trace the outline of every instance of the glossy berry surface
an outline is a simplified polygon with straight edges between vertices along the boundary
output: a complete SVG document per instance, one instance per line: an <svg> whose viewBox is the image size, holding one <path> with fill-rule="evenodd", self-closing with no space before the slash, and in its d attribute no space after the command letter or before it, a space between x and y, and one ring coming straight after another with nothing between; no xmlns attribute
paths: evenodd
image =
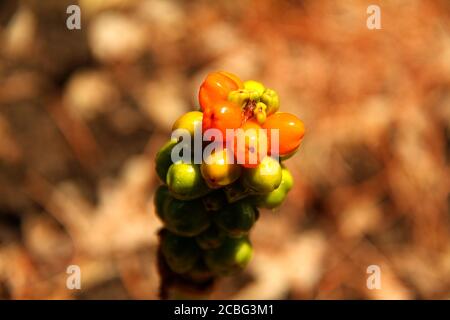
<svg viewBox="0 0 450 320"><path fill-rule="evenodd" d="M202 128L204 135L208 129L216 129L220 131L221 137L217 140L226 141L227 128L228 129L232 130L240 127L242 123L242 112L240 107L236 104L232 102L228 101L220 101L204 111L203 117Z"/></svg>
<svg viewBox="0 0 450 320"><path fill-rule="evenodd" d="M242 125L236 132L234 143L234 151L237 162L239 164L246 168L254 168L259 164L267 152L268 143L267 142L267 136L258 123L254 120L249 120Z"/></svg>
<svg viewBox="0 0 450 320"><path fill-rule="evenodd" d="M210 188L219 188L231 184L239 178L241 174L241 167L233 161L233 154L226 148L222 148L224 149L214 151L209 155L201 165L201 172L203 177Z"/></svg>
<svg viewBox="0 0 450 320"><path fill-rule="evenodd" d="M262 127L267 129L268 144L268 148L269 152L272 152L271 130L278 130L279 134L279 148L273 148L278 150L274 152L281 156L286 155L296 150L299 146L303 138L305 131L304 125L302 121L292 114L283 112L277 112L268 117Z"/></svg>
<svg viewBox="0 0 450 320"><path fill-rule="evenodd" d="M169 189L173 197L182 200L191 200L202 196L210 191L201 175L200 166L196 164L188 163L178 162L171 165L167 173L166 180Z"/></svg>
<svg viewBox="0 0 450 320"><path fill-rule="evenodd" d="M222 72L216 72L209 74L201 85L199 92L199 100L200 106L202 111L205 111L217 103L221 101L226 101L230 92L239 89L243 87L243 83L236 75L226 72L220 71Z"/></svg>
<svg viewBox="0 0 450 320"><path fill-rule="evenodd" d="M212 272L218 275L230 275L240 271L250 262L253 254L253 249L250 242L246 236L241 238L227 238L221 246L216 249L209 250L205 252L204 257L206 264Z"/></svg>

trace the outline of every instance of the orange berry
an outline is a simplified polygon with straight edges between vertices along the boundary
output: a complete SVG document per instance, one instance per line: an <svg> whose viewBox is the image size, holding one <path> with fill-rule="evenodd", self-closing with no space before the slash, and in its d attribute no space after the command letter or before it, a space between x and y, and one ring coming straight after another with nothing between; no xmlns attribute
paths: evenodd
<svg viewBox="0 0 450 320"><path fill-rule="evenodd" d="M234 151L237 163L247 168L255 168L267 154L267 136L265 132L258 123L254 119L250 119L243 124L238 130L236 130L234 142Z"/></svg>
<svg viewBox="0 0 450 320"><path fill-rule="evenodd" d="M226 101L230 92L244 87L242 82L236 75L223 71L218 72L210 73L206 78L202 84L199 91L199 100L200 106L203 111L211 107L218 102L222 101Z"/></svg>
<svg viewBox="0 0 450 320"><path fill-rule="evenodd" d="M217 129L222 133L222 141L226 141L226 129L235 129L240 127L242 122L242 115L241 108L236 104L232 102L226 101L222 101L215 104L211 107L204 110L203 117L202 125L203 133L207 130L212 128Z"/></svg>
<svg viewBox="0 0 450 320"><path fill-rule="evenodd" d="M298 148L300 144L305 132L305 128L303 122L294 115L289 113L283 112L278 112L269 116L266 120L262 127L267 129L268 148L268 152L272 153L271 146L271 140L272 132L271 130L275 129L279 130L279 149L277 153L280 157L288 154L292 152Z"/></svg>

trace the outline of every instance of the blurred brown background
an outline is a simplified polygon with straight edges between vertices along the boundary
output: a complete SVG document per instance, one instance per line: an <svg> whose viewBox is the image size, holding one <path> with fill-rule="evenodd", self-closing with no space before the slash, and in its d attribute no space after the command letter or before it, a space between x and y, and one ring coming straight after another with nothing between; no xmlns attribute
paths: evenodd
<svg viewBox="0 0 450 320"><path fill-rule="evenodd" d="M76 0L2 0L0 8L0 299L103 298L157 299L159 280L155 265L156 231L160 225L153 212L152 194L158 183L152 162L156 151L168 138L173 120L183 113L196 107L198 86L209 71L226 70L240 75L242 79L257 79L280 92L283 110L297 114L306 123L307 131L301 151L287 163L297 181L284 206L277 212L264 211L252 235L256 255L247 270L240 276L221 281L214 298L301 299L450 298L449 186L450 142L450 5L449 1L255 1L80 0L82 29L69 31L66 27L66 8ZM72 264L81 266L81 290L66 289L66 267ZM372 3L381 7L382 30L367 30L367 8ZM367 290L368 265L380 265L382 290Z"/></svg>

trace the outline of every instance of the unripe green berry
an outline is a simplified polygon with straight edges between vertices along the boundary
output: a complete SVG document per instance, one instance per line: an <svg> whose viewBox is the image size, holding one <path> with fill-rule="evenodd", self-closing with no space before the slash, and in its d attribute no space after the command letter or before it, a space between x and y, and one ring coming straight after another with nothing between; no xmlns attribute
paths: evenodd
<svg viewBox="0 0 450 320"><path fill-rule="evenodd" d="M262 125L266 120L266 111L267 107L264 103L260 102L258 102L253 112L258 122L258 123Z"/></svg>
<svg viewBox="0 0 450 320"><path fill-rule="evenodd" d="M194 281L198 283L204 282L209 280L214 276L213 274L206 265L202 259L198 259L196 264L193 267L186 275L185 273L185 277Z"/></svg>
<svg viewBox="0 0 450 320"><path fill-rule="evenodd" d="M244 82L244 89L251 92L256 92L257 94L258 99L260 98L265 90L265 88L263 84L257 81L251 80L249 80Z"/></svg>
<svg viewBox="0 0 450 320"><path fill-rule="evenodd" d="M266 112L268 116L278 111L280 106L280 103L278 94L274 90L267 88L264 92L261 97L261 102L262 102L267 105L267 112Z"/></svg>
<svg viewBox="0 0 450 320"><path fill-rule="evenodd" d="M265 157L257 167L253 168L247 168L244 172L243 176L245 185L249 188L257 193L266 193L270 192L274 190L280 185L282 177L281 167L278 161L270 157Z"/></svg>
<svg viewBox="0 0 450 320"><path fill-rule="evenodd" d="M244 269L251 259L253 252L252 246L247 237L241 238L227 238L219 248L206 251L204 257L206 264L215 275L230 275Z"/></svg>
<svg viewBox="0 0 450 320"><path fill-rule="evenodd" d="M230 203L234 203L235 202L243 199L250 195L252 193L246 187L242 185L242 184L238 179L238 181L234 183L223 188L225 194L228 202Z"/></svg>
<svg viewBox="0 0 450 320"><path fill-rule="evenodd" d="M198 260L200 256L201 250L196 244L194 238L182 237L174 234L166 230L164 230L162 234L161 241L161 251L170 269L176 273L185 273L192 269Z"/></svg>
<svg viewBox="0 0 450 320"><path fill-rule="evenodd" d="M155 211L159 218L163 221L164 221L164 217L166 209L166 205L167 203L170 199L171 198L170 193L167 186L163 185L159 186L155 193L154 198L154 203Z"/></svg>
<svg viewBox="0 0 450 320"><path fill-rule="evenodd" d="M282 179L280 184L278 188L267 194L259 195L254 197L254 203L259 207L270 209L273 209L281 205L293 185L293 178L291 174L288 169L283 167L282 170Z"/></svg>
<svg viewBox="0 0 450 320"><path fill-rule="evenodd" d="M287 168L283 166L282 169L282 180L280 186L280 188L283 188L286 193L290 191L292 189L294 182L293 176Z"/></svg>
<svg viewBox="0 0 450 320"><path fill-rule="evenodd" d="M257 91L249 91L249 100L252 101L259 101L260 99L260 93Z"/></svg>
<svg viewBox="0 0 450 320"><path fill-rule="evenodd" d="M166 228L172 232L181 236L191 237L199 234L208 228L210 224L210 217L208 213L205 209L201 200L195 199L197 200L184 201L178 200L172 197L165 205L165 210L163 218Z"/></svg>
<svg viewBox="0 0 450 320"><path fill-rule="evenodd" d="M218 247L222 244L226 237L226 235L223 231L213 224L209 227L209 228L200 234L195 238L197 243L199 247L205 250L213 249Z"/></svg>
<svg viewBox="0 0 450 320"><path fill-rule="evenodd" d="M170 191L173 197L182 200L191 200L203 196L211 191L206 184L202 177L199 164L178 162L171 165L168 171L166 180Z"/></svg>
<svg viewBox="0 0 450 320"><path fill-rule="evenodd" d="M155 168L158 176L164 184L165 182L166 184L167 171L168 173L169 168L173 163L171 159L171 154L172 150L177 143L177 140L172 139L167 142L157 153L155 159L155 164L156 164Z"/></svg>
<svg viewBox="0 0 450 320"><path fill-rule="evenodd" d="M209 211L217 211L219 210L227 204L227 201L225 193L224 194L223 189L219 189L219 190L214 191L201 198L202 201L206 210Z"/></svg>
<svg viewBox="0 0 450 320"><path fill-rule="evenodd" d="M242 200L228 205L215 214L213 218L216 225L226 232L228 236L235 237L241 237L249 232L256 220L256 210L250 202L245 200Z"/></svg>
<svg viewBox="0 0 450 320"><path fill-rule="evenodd" d="M273 191L266 194L258 195L253 198L254 202L258 207L263 208L270 209L274 209L282 204L288 193L291 189L294 183L294 179L293 179L291 174L287 168L282 167L281 172L281 182L279 186Z"/></svg>
<svg viewBox="0 0 450 320"><path fill-rule="evenodd" d="M278 188L267 194L263 195L255 196L254 200L256 205L261 208L272 209L279 207L283 202L286 197L287 193L281 188Z"/></svg>
<svg viewBox="0 0 450 320"><path fill-rule="evenodd" d="M234 102L235 103L239 106L242 107L250 98L250 94L248 91L241 89L239 90L231 91L228 96L228 101Z"/></svg>

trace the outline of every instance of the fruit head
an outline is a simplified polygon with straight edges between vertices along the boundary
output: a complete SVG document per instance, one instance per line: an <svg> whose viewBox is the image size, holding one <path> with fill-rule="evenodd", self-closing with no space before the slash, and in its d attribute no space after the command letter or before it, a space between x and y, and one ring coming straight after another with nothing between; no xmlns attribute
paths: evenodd
<svg viewBox="0 0 450 320"><path fill-rule="evenodd" d="M162 234L161 241L161 248L162 254L171 270L175 272L180 274L185 273L192 269L198 260L200 256L201 251L196 244L193 238L182 237L174 234L166 230L164 230Z"/></svg>
<svg viewBox="0 0 450 320"><path fill-rule="evenodd" d="M241 167L234 162L234 155L226 148L218 150L214 150L205 160L201 165L201 173L207 184L211 188L219 188L230 184L237 180L240 176L241 172Z"/></svg>
<svg viewBox="0 0 450 320"><path fill-rule="evenodd" d="M223 231L213 224L207 229L201 233L195 238L197 243L199 247L205 250L213 249L218 247L222 244L226 237L226 235Z"/></svg>
<svg viewBox="0 0 450 320"><path fill-rule="evenodd" d="M184 114L178 118L175 122L172 127L172 131L174 131L178 129L183 129L189 131L190 134L193 139L194 135L196 128L198 128L199 132L201 132L203 113L199 111L192 111Z"/></svg>
<svg viewBox="0 0 450 320"><path fill-rule="evenodd" d="M243 176L245 185L252 190L257 193L267 193L272 191L276 189L280 185L282 178L282 172L281 167L278 161L270 157L265 157L257 167L244 170Z"/></svg>
<svg viewBox="0 0 450 320"><path fill-rule="evenodd" d="M181 200L191 200L202 196L206 194L210 191L202 177L200 169L200 165L189 163L178 162L171 165L167 173L166 181L172 196Z"/></svg>
<svg viewBox="0 0 450 320"><path fill-rule="evenodd" d="M243 88L242 82L236 75L226 72L218 72L210 73L206 78L202 84L199 91L199 101L202 112L210 108L215 104L221 101L227 100L228 96L231 91L237 90Z"/></svg>
<svg viewBox="0 0 450 320"><path fill-rule="evenodd" d="M154 198L154 203L155 211L158 217L163 221L164 221L164 216L165 214L167 201L169 201L171 197L167 186L163 185L159 186L155 193Z"/></svg>
<svg viewBox="0 0 450 320"><path fill-rule="evenodd" d="M240 238L227 238L221 246L215 249L205 251L204 254L205 263L214 274L223 276L224 275L230 275L244 269L251 259L253 252L252 246L247 237Z"/></svg>
<svg viewBox="0 0 450 320"><path fill-rule="evenodd" d="M156 165L155 168L158 176L163 183L166 183L167 171L168 173L169 168L173 163L171 159L171 154L172 150L177 143L177 141L173 139L171 140L170 140L157 152L155 160Z"/></svg>
<svg viewBox="0 0 450 320"><path fill-rule="evenodd" d="M211 225L210 217L199 199L187 201L178 200L174 198L170 198L165 204L164 211L163 220L167 229L176 234L181 236L192 237L197 235L206 230Z"/></svg>
<svg viewBox="0 0 450 320"><path fill-rule="evenodd" d="M289 171L280 165L278 158L285 159L293 155L298 149L304 134L304 124L292 114L279 112L280 103L278 94L273 90L265 87L262 83L252 80L243 83L236 75L221 71L209 74L201 85L199 92L199 100L202 112L196 111L188 112L177 119L173 125L172 130L185 129L193 136L197 133L200 123L204 140L207 130L216 129L208 134L212 139L219 139L218 132L222 134L218 145L223 149L214 149L201 165L188 163L188 159L172 163L171 154L178 141L173 139L165 144L156 156L156 173L167 186L160 186L155 193L154 204L156 213L164 223L165 228L161 234L161 252L170 269L179 275L180 282L209 284L216 275L229 275L241 270L247 265L251 258L253 250L247 235L260 215L257 206L272 209L278 207L284 200L293 184L293 178ZM233 140L227 141L227 129L235 133ZM205 153L213 144L203 144ZM279 143L270 140L279 137Z"/></svg>
<svg viewBox="0 0 450 320"><path fill-rule="evenodd" d="M219 211L213 216L214 222L218 227L225 231L228 236L235 237L240 237L247 234L250 230L254 224L256 220L256 210L250 202L244 199L228 205L223 208Z"/></svg>
<svg viewBox="0 0 450 320"><path fill-rule="evenodd" d="M242 113L241 109L238 105L233 102L229 101L219 101L219 102L204 110L203 116L202 129L203 134L210 129L216 129L220 131L222 135L221 141L226 141L226 133L227 129L235 129L240 127L242 122Z"/></svg>
<svg viewBox="0 0 450 320"><path fill-rule="evenodd" d="M272 153L271 138L271 131L274 129L278 130L279 142L279 150L275 151L279 156L287 155L296 150L299 146L304 135L305 129L304 125L302 121L292 114L284 112L278 112L269 116L266 120L262 127L267 129L268 147L268 151Z"/></svg>

